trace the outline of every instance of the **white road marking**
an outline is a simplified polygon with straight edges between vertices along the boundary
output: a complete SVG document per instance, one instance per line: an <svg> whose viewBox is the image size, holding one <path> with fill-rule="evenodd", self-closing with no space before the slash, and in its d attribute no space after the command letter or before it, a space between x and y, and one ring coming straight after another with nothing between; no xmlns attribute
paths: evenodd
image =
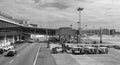
<svg viewBox="0 0 120 65"><path fill-rule="evenodd" d="M15 60L13 58L9 63L11 63Z"/></svg>
<svg viewBox="0 0 120 65"><path fill-rule="evenodd" d="M35 57L35 59L33 63L33 65L36 65L36 62L39 54L40 48L40 46Z"/></svg>

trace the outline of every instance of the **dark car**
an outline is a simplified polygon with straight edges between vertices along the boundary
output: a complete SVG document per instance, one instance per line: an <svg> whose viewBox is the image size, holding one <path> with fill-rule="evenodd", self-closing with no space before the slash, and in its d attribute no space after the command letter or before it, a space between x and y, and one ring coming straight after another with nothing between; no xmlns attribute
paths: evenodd
<svg viewBox="0 0 120 65"><path fill-rule="evenodd" d="M0 54L4 53L4 49L0 48Z"/></svg>
<svg viewBox="0 0 120 65"><path fill-rule="evenodd" d="M86 47L85 49L85 53L88 54L96 54L97 52L97 48L95 47Z"/></svg>
<svg viewBox="0 0 120 65"><path fill-rule="evenodd" d="M55 37L51 37L47 40L50 42L55 42L53 43L58 42L59 42L59 38Z"/></svg>
<svg viewBox="0 0 120 65"><path fill-rule="evenodd" d="M116 45L114 45L113 48L118 49L120 49L120 46Z"/></svg>
<svg viewBox="0 0 120 65"><path fill-rule="evenodd" d="M99 47L98 49L98 53L101 54L108 54L109 51L107 47Z"/></svg>
<svg viewBox="0 0 120 65"><path fill-rule="evenodd" d="M8 50L10 51L6 52L5 56L13 56L17 54L17 51L15 50Z"/></svg>
<svg viewBox="0 0 120 65"><path fill-rule="evenodd" d="M18 40L20 41L15 41L14 45L15 44L21 44L25 42L24 40Z"/></svg>
<svg viewBox="0 0 120 65"><path fill-rule="evenodd" d="M82 47L75 47L72 49L72 53L75 54L84 54L84 48Z"/></svg>

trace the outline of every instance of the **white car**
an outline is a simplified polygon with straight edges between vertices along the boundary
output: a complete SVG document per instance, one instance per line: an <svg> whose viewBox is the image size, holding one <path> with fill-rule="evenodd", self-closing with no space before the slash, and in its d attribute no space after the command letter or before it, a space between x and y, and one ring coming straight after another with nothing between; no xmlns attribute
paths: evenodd
<svg viewBox="0 0 120 65"><path fill-rule="evenodd" d="M8 46L9 49L14 49L14 46Z"/></svg>
<svg viewBox="0 0 120 65"><path fill-rule="evenodd" d="M52 53L59 53L63 51L62 47L54 47L56 48L52 48Z"/></svg>
<svg viewBox="0 0 120 65"><path fill-rule="evenodd" d="M17 54L17 51L15 50L9 50L9 52L8 50L4 56L13 56Z"/></svg>
<svg viewBox="0 0 120 65"><path fill-rule="evenodd" d="M62 47L56 47L56 51L58 52L62 52L63 48L62 50Z"/></svg>
<svg viewBox="0 0 120 65"><path fill-rule="evenodd" d="M3 46L4 51L8 51L9 49L10 48L4 47Z"/></svg>
<svg viewBox="0 0 120 65"><path fill-rule="evenodd" d="M14 46L5 46L7 47L3 47L4 51L8 51L9 50L14 49Z"/></svg>

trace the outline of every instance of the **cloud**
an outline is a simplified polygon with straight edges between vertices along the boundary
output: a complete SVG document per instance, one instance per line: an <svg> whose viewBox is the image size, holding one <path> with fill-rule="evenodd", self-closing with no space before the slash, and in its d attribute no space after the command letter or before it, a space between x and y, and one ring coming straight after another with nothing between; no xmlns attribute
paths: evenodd
<svg viewBox="0 0 120 65"><path fill-rule="evenodd" d="M11 15L12 16L19 18L23 18L30 19L28 20L32 23L36 23L41 26L43 24L44 24L49 21L50 22L52 22L48 24L52 25L53 23L57 27L64 25L62 26L70 26L68 25L73 24L74 28L77 28L77 24L76 23L78 20L78 11L76 10L78 7L82 7L85 9L82 12L82 19L81 17L82 23L83 25L87 25L92 27L95 26L97 27L102 26L109 26L109 28L112 28L114 25L119 24L120 16L120 10L119 5L120 7L120 1L118 0L113 1L113 2L110 0L23 0L0 0L0 10L5 12ZM58 24L60 26L57 26Z"/></svg>
<svg viewBox="0 0 120 65"><path fill-rule="evenodd" d="M42 5L39 7L45 8L54 7L60 9L65 9L69 7L68 5L67 7L67 5L56 2L57 3L47 3L43 5Z"/></svg>

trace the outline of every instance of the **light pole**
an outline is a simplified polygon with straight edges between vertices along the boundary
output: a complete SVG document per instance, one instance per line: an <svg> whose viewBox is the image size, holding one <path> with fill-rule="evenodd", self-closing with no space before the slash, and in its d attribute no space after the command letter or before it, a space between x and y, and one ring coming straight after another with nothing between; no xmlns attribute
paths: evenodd
<svg viewBox="0 0 120 65"><path fill-rule="evenodd" d="M86 29L86 35L87 33L87 25L85 25Z"/></svg>
<svg viewBox="0 0 120 65"><path fill-rule="evenodd" d="M100 43L104 42L102 40L102 27L100 27Z"/></svg>
<svg viewBox="0 0 120 65"><path fill-rule="evenodd" d="M46 36L47 48L49 48L49 39L48 41L49 37L48 38L49 35L49 25L48 27L49 23L48 21L47 23L46 32Z"/></svg>
<svg viewBox="0 0 120 65"><path fill-rule="evenodd" d="M77 10L78 12L79 10L79 22L77 22L78 24L78 28L80 37L79 35L78 38L78 43L81 42L79 43L83 42L81 40L82 33L81 35L82 31L81 33L81 12L84 8L79 7Z"/></svg>
<svg viewBox="0 0 120 65"><path fill-rule="evenodd" d="M70 26L72 30L72 23Z"/></svg>

